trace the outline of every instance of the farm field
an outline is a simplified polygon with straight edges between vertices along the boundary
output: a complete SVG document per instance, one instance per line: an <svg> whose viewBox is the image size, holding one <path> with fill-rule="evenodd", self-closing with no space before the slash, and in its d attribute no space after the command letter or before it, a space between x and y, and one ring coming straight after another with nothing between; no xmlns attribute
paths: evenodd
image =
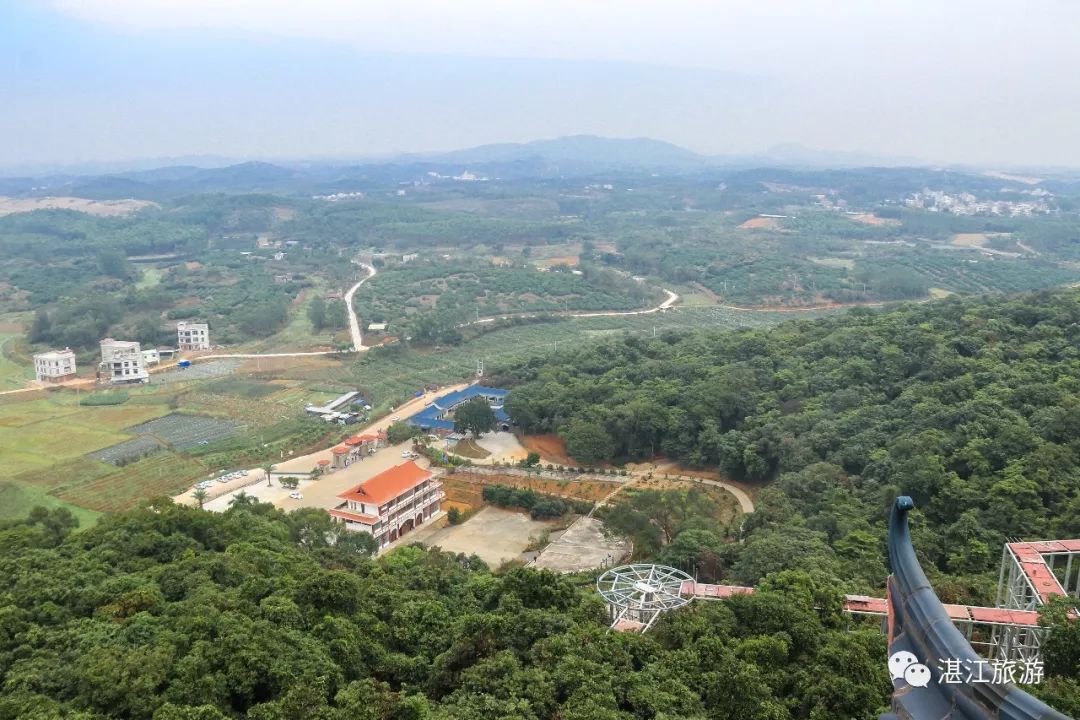
<svg viewBox="0 0 1080 720"><path fill-rule="evenodd" d="M20 337L18 333L10 332L0 332L0 390L17 389L25 386L27 381L35 379L33 369L29 364L18 363L11 359L10 354L11 348Z"/></svg>
<svg viewBox="0 0 1080 720"><path fill-rule="evenodd" d="M36 506L43 506L50 509L63 507L71 511L79 521L81 527L87 527L95 522L100 513L95 511L68 503L50 495L43 489L17 482L0 480L0 521L23 517Z"/></svg>
<svg viewBox="0 0 1080 720"><path fill-rule="evenodd" d="M423 384L443 384L473 375L477 357L494 367L499 362L539 352L555 352L555 345L624 332L646 335L672 328L760 326L772 324L786 316L782 313L735 311L714 307L677 310L658 315L564 319L540 324L511 326L488 332L459 347L419 350L397 347L375 350L348 364L332 358L225 360L196 365L192 370L155 376L171 380L129 390L129 399L121 405L81 406L77 403L86 393L59 391L8 397L0 404L0 443L5 449L0 475L6 495L20 508L43 501L54 506L70 503L95 511L109 511L133 506L143 498L175 491L214 470L258 464L266 457L297 452L324 437L327 429L303 419L303 405L325 401L357 386L384 408L398 404ZM187 419L190 414L205 416L216 422L247 426L231 439L201 436L193 441L212 439L209 446L194 445L186 455L164 447L139 460L135 452L121 468L87 456L134 439L140 424L170 422L165 416ZM448 499L464 509L482 504L474 489L461 484ZM536 487L539 491L564 493L553 487Z"/></svg>
<svg viewBox="0 0 1080 720"><path fill-rule="evenodd" d="M472 340L465 345L428 350L410 350L400 346L382 348L366 353L340 375L371 393L378 404L390 397L398 403L424 384L443 384L471 376L475 370L477 359L482 359L490 367L524 357L556 351L556 343L564 346L587 339L625 332L646 336L669 329L757 327L775 324L783 319L790 319L790 313L761 311L743 311L718 307L705 308L685 308L661 314L616 317L568 318L550 322L513 326L492 331ZM813 317L814 313L807 313L802 317Z"/></svg>
<svg viewBox="0 0 1080 720"><path fill-rule="evenodd" d="M57 497L65 501L100 512L111 512L135 507L140 500L163 495L173 495L195 480L206 475L207 471L201 463L174 452L162 451L118 469L114 472L84 481L74 480L70 483L53 489Z"/></svg>

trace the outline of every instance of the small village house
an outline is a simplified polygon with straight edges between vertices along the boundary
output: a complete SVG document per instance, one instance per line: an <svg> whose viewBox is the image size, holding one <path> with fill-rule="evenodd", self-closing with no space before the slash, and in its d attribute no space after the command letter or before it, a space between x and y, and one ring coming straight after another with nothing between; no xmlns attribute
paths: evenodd
<svg viewBox="0 0 1080 720"><path fill-rule="evenodd" d="M55 350L33 355L36 377L39 382L60 382L74 377L76 373L76 362L74 353L69 347L62 350Z"/></svg>

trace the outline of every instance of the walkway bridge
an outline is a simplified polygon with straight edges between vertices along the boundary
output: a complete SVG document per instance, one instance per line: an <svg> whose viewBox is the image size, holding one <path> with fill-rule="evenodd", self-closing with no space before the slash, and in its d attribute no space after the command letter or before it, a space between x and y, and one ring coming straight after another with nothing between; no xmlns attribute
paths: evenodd
<svg viewBox="0 0 1080 720"><path fill-rule="evenodd" d="M846 595L843 610L853 616L880 617L889 639L890 669L898 653L925 674L912 685L894 670L893 708L880 720L1070 720L1016 686L1012 681L944 681L942 663L946 658L966 668L983 666L989 661L1025 665L1041 663L1040 651L1047 629L1039 626L1037 607L1058 596L1080 596L1080 540L1008 543L1003 552L996 608L941 603L922 570L912 545L906 517L915 504L907 496L897 498L891 511L889 529L889 557L893 574L888 578L886 598ZM752 587L699 583L679 569L639 563L610 569L599 577L596 586L607 603L614 631L646 632L663 613L683 606L694 600L717 600L755 592Z"/></svg>

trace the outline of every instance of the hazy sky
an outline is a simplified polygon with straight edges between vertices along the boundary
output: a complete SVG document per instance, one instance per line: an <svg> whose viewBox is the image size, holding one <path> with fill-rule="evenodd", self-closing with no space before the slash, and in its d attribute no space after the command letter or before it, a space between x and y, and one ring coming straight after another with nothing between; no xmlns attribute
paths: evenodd
<svg viewBox="0 0 1080 720"><path fill-rule="evenodd" d="M1080 165L1080 51L1077 47L1080 3L1068 0L665 0L0 0L0 166L210 154L239 158L358 156L442 149L580 133L660 138L709 154L754 153L779 143L988 165Z"/></svg>

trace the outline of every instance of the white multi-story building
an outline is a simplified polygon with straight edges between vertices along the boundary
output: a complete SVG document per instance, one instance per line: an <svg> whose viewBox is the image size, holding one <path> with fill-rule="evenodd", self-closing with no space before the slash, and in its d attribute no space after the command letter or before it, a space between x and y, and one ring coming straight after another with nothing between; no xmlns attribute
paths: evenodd
<svg viewBox="0 0 1080 720"><path fill-rule="evenodd" d="M114 383L146 382L149 377L146 367L146 363L139 343L132 341L122 341L108 338L100 342L102 359L99 369L99 378Z"/></svg>
<svg viewBox="0 0 1080 720"><path fill-rule="evenodd" d="M210 348L209 333L208 324L182 321L177 326L178 347L182 350L204 350Z"/></svg>
<svg viewBox="0 0 1080 720"><path fill-rule="evenodd" d="M440 512L440 501L445 497L439 477L410 460L383 472L338 495L341 504L328 511L331 516L352 531L366 532L374 536L380 549L395 541L423 523L428 522Z"/></svg>
<svg viewBox="0 0 1080 720"><path fill-rule="evenodd" d="M75 354L68 347L63 350L43 352L33 356L37 380L43 382L58 382L74 377L76 373L76 367Z"/></svg>

